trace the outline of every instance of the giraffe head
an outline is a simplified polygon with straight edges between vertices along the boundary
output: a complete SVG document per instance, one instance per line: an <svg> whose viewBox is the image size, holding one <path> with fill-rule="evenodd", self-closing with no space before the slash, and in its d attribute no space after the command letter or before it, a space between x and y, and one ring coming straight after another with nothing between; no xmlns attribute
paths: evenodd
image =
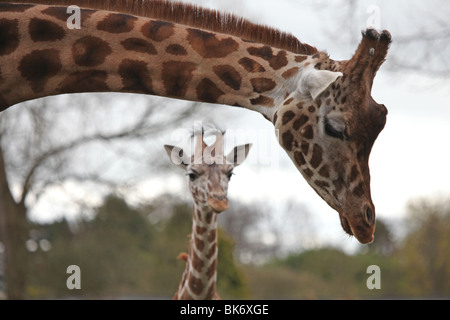
<svg viewBox="0 0 450 320"><path fill-rule="evenodd" d="M311 63L304 67L303 77L299 81L295 97L287 97L282 107L278 110L274 121L280 135L280 142L304 177L317 193L333 208L339 213L342 228L349 234L353 235L362 243L372 243L375 226L375 208L371 198L369 164L368 166L369 155L375 140L385 125L387 110L384 105L376 103L371 96L371 90L374 77L386 56L391 37L386 30L380 34L371 28L363 32L362 40L352 59L338 62L332 60L324 53L315 54Z"/></svg>
<svg viewBox="0 0 450 320"><path fill-rule="evenodd" d="M207 146L203 139L203 134L197 136L197 143L194 150L194 154L190 157L181 148L168 145L164 146L167 153L173 163L184 169L189 177L189 188L196 205L202 208L208 208L216 213L220 213L228 209L229 203L227 196L228 184L233 174L233 169L245 160L252 144L238 145L226 156L224 156L222 132L216 133L216 140L213 145Z"/></svg>

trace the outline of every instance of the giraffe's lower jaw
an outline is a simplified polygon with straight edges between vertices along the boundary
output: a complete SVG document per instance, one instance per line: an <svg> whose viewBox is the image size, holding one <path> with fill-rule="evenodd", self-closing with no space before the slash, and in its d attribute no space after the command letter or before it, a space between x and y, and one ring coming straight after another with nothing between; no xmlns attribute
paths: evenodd
<svg viewBox="0 0 450 320"><path fill-rule="evenodd" d="M341 213L339 213L341 224L345 232L351 236L355 236L355 237L360 243L365 244L369 244L373 242L374 238L373 234L374 232L374 227L364 228L361 227L357 225L353 228L352 226L347 218Z"/></svg>

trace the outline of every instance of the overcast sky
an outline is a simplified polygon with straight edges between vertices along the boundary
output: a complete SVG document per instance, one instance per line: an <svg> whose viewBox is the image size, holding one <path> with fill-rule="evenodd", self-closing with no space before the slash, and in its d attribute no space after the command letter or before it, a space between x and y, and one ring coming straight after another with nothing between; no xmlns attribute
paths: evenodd
<svg viewBox="0 0 450 320"><path fill-rule="evenodd" d="M377 216L394 220L404 216L407 201L417 197L428 196L438 197L450 195L450 171L448 167L450 160L449 135L450 119L450 79L443 77L424 77L422 73L393 71L393 66L389 65L391 55L400 61L409 61L411 50L396 42L396 37L403 39L415 33L428 34L448 29L449 1L358 1L353 9L339 1L261 0L193 0L185 1L235 13L258 23L263 23L294 34L302 41L328 52L333 60L350 59L358 44L361 30L365 29L368 22L380 23L380 29L388 29L394 38L386 61L375 78L372 95L377 102L385 104L389 110L386 126L375 143L370 160L372 183L372 197L377 210ZM222 125L230 131L246 130L240 138L242 142L253 142L253 148L246 163L237 169L229 188L230 197L238 198L249 203L258 200L264 201L272 205L292 199L305 204L312 215L316 217L317 236L327 243L344 242L344 246L353 247L358 241L345 235L339 223L338 214L325 203L309 186L276 141L273 126L257 113L241 109L217 106L217 111L224 115L225 120ZM145 192L159 192L166 189L172 190L179 182L176 178L178 171L174 171L174 176L155 185L155 180L145 188ZM174 132L166 143L177 144L179 138ZM262 160L268 150L274 150L269 153L271 160ZM40 213L47 212L43 204Z"/></svg>

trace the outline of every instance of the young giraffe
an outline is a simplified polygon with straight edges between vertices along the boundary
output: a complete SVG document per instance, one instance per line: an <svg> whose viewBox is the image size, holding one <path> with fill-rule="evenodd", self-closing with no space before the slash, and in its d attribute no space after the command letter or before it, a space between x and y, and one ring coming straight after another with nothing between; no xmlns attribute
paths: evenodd
<svg viewBox="0 0 450 320"><path fill-rule="evenodd" d="M189 254L180 254L179 259L186 261L186 266L178 289L173 298L175 300L203 300L220 299L216 291L216 272L218 252L217 241L217 215L227 209L229 204L227 196L228 185L233 169L244 161L248 154L251 144L244 145L235 147L225 158L223 154L223 142L222 135L220 131L216 136L216 142L211 146L207 146L203 139L203 134L197 135L197 142L194 154L190 159L185 156L185 152L179 148L173 146L165 145L165 149L172 162L184 169L189 177L189 188L194 202L192 232L190 237Z"/></svg>
<svg viewBox="0 0 450 320"><path fill-rule="evenodd" d="M242 107L259 112L279 130L280 143L308 183L339 215L343 229L363 243L372 242L375 228L375 209L371 198L368 160L373 143L385 125L387 109L371 97L372 84L376 73L386 57L391 38L387 30L380 33L371 29L365 31L358 49L350 60L334 61L327 54L301 42L291 35L253 24L243 19L192 6L163 1L139 0L109 1L91 0L76 1L81 8L81 29L68 29L66 23L71 14L65 13L74 0L25 0L39 5L0 0L0 111L20 102L40 97L67 93L88 92L133 92Z"/></svg>

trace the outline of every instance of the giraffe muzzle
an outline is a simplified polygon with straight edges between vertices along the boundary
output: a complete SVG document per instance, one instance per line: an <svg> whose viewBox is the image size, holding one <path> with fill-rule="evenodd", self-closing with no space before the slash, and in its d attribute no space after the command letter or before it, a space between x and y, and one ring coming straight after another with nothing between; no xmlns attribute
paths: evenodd
<svg viewBox="0 0 450 320"><path fill-rule="evenodd" d="M356 212L349 211L343 213L339 212L341 224L345 232L354 237L362 244L367 244L372 243L374 239L375 223L375 210L373 204L365 204L361 209Z"/></svg>
<svg viewBox="0 0 450 320"><path fill-rule="evenodd" d="M218 196L214 197L210 197L208 200L208 204L212 210L216 213L220 213L228 209L229 205L229 202L227 198L223 196Z"/></svg>

